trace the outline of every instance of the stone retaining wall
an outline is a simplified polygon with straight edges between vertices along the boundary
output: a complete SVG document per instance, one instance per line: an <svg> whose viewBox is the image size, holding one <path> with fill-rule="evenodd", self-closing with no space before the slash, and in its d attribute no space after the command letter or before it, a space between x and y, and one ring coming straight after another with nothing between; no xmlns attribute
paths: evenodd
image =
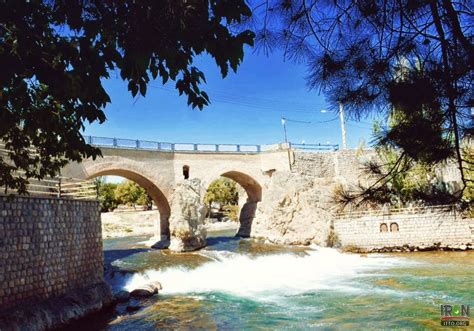
<svg viewBox="0 0 474 331"><path fill-rule="evenodd" d="M359 183L366 185L370 184L371 179L365 171L365 165L370 161L377 160L377 152L373 149L367 149L361 150L350 149L343 150L323 152L292 150L292 171L303 176L315 178L331 178L335 179L342 184L350 184L355 185ZM442 181L451 186L453 190L459 189L461 179L455 160L451 160L446 163L435 168L436 176Z"/></svg>
<svg viewBox="0 0 474 331"><path fill-rule="evenodd" d="M26 303L32 303L63 295L75 290L104 282L103 275L103 259L100 215L98 201L63 200L50 198L26 197L20 197L8 198L0 195L0 311Z"/></svg>
<svg viewBox="0 0 474 331"><path fill-rule="evenodd" d="M301 175L316 178L329 178L338 179L340 182L356 184L361 180L365 184L367 180L366 176L363 170L365 163L375 158L375 154L374 150L367 149L362 151L356 150L344 150L325 152L314 152L295 150L293 152L294 161L292 167L292 171Z"/></svg>
<svg viewBox="0 0 474 331"><path fill-rule="evenodd" d="M423 212L380 215L353 217L347 216L339 218L334 221L334 230L343 246L363 249L369 251L392 250L402 249L419 250L435 248L464 249L474 248L474 219L462 219L457 213L428 210Z"/></svg>
<svg viewBox="0 0 474 331"><path fill-rule="evenodd" d="M335 161L334 152L322 152L318 153L312 152L307 152L295 150L294 153L294 162L292 166L292 171L305 176L318 178L327 177L334 177L336 173Z"/></svg>

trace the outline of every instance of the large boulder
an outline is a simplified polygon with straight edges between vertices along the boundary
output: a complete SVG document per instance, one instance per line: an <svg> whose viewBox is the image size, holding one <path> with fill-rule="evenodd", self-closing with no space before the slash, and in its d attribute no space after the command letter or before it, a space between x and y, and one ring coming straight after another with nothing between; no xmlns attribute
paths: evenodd
<svg viewBox="0 0 474 331"><path fill-rule="evenodd" d="M264 238L277 244L306 245L312 243L325 246L331 229L331 224L333 217L329 210L332 205L332 195L335 183L331 180L300 175L292 173L280 173L276 172L272 177L271 181L263 196L263 200L257 205L256 214L251 226L250 237Z"/></svg>
<svg viewBox="0 0 474 331"><path fill-rule="evenodd" d="M181 182L176 185L175 190L171 198L171 215L169 220L170 234L170 244L169 249L173 251L182 252L196 250L205 246L207 233L205 226L205 217L207 212L207 208L203 202L202 203L206 190L199 179L189 179Z"/></svg>

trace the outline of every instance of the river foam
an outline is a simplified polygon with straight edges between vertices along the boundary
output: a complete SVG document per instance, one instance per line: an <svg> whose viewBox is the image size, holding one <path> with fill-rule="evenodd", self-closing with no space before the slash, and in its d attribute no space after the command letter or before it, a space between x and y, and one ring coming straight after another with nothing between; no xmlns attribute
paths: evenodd
<svg viewBox="0 0 474 331"><path fill-rule="evenodd" d="M392 257L384 257L376 255L362 256L355 254L342 253L330 248L312 248L303 256L290 253L259 256L255 257L226 251L204 251L203 254L210 255L214 260L194 269L178 267L172 267L161 270L148 270L134 275L127 282L124 288L130 291L151 281L160 281L163 287L162 294L195 294L211 292L220 292L240 296L264 299L278 293L278 295L292 295L326 289L348 292L359 291L353 280L358 277L365 277L381 270L405 263L404 259Z"/></svg>

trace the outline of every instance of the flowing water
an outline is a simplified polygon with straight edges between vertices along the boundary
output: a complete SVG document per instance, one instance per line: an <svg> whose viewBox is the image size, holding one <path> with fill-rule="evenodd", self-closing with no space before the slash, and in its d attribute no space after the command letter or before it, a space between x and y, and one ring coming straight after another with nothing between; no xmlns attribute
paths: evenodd
<svg viewBox="0 0 474 331"><path fill-rule="evenodd" d="M357 254L341 253L333 249L313 247L281 247L246 239L224 238L229 233L217 233L208 240L209 247L199 252L176 254L165 251L149 250L139 241L145 241L145 237L132 237L105 241L105 261L117 268L136 271L133 275L123 276L115 275L111 281L114 291L123 288L130 290L151 280L159 280L164 288L159 295L142 303L144 308L134 313L127 313L122 311L92 322L87 322L89 329L124 330L185 329L259 330L358 329L427 329L440 328L440 304L474 304L474 252L427 252L391 254L373 254L365 256Z"/></svg>

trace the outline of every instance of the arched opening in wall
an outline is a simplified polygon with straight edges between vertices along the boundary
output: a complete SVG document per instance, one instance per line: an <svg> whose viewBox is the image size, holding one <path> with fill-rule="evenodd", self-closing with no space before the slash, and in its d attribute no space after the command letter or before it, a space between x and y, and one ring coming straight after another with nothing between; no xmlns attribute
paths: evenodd
<svg viewBox="0 0 474 331"><path fill-rule="evenodd" d="M189 179L190 167L188 165L184 165L183 168L183 176L185 180L188 179Z"/></svg>
<svg viewBox="0 0 474 331"><path fill-rule="evenodd" d="M248 237L250 236L252 222L255 216L257 204L262 199L262 189L259 183L250 176L240 172L234 171L222 173L220 178L212 182L208 187L204 200L208 207L207 222L211 224L207 226L211 229L228 229L220 235Z"/></svg>
<svg viewBox="0 0 474 331"><path fill-rule="evenodd" d="M397 232L399 231L399 227L397 223L393 222L395 223L391 223L390 226L390 231L393 232Z"/></svg>
<svg viewBox="0 0 474 331"><path fill-rule="evenodd" d="M153 236L156 241L169 239L169 225L170 207L168 201L161 190L151 181L145 177L132 171L120 169L110 169L95 173L89 176L89 180L95 178L95 182L98 190L101 209L102 229L104 238L109 238L129 236Z"/></svg>

